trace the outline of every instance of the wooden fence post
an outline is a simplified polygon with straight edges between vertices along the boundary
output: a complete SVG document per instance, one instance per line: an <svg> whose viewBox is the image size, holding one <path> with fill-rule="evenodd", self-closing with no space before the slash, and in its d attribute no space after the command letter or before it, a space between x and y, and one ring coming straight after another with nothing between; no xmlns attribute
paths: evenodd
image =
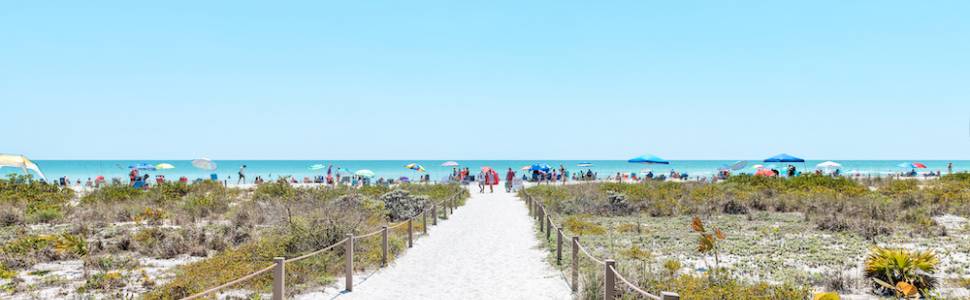
<svg viewBox="0 0 970 300"><path fill-rule="evenodd" d="M382 268L387 266L388 258L388 226L383 224L381 232L382 238L381 243L382 253L381 264Z"/></svg>
<svg viewBox="0 0 970 300"><path fill-rule="evenodd" d="M660 296L661 298L661 300L678 300L680 299L679 294L672 292L661 292Z"/></svg>
<svg viewBox="0 0 970 300"><path fill-rule="evenodd" d="M604 290L604 299L610 300L615 298L615 274L611 268L615 266L615 261L611 259L605 259L605 267Z"/></svg>
<svg viewBox="0 0 970 300"><path fill-rule="evenodd" d="M435 203L432 207L432 225L437 225L438 216L437 211L437 206Z"/></svg>
<svg viewBox="0 0 970 300"><path fill-rule="evenodd" d="M579 266L579 237L575 235L572 239L572 268L571 277L572 281L571 284L571 288L573 292L578 292Z"/></svg>
<svg viewBox="0 0 970 300"><path fill-rule="evenodd" d="M272 300L283 300L285 297L285 257L275 257L274 259L275 267L273 272Z"/></svg>
<svg viewBox="0 0 970 300"><path fill-rule="evenodd" d="M413 246L413 218L409 219L408 219L407 223L408 235L408 248L412 248Z"/></svg>
<svg viewBox="0 0 970 300"><path fill-rule="evenodd" d="M557 237L556 242L557 246L556 249L557 265L561 265L562 261L562 254L563 234L561 229L557 229Z"/></svg>
<svg viewBox="0 0 970 300"><path fill-rule="evenodd" d="M347 240L345 252L346 261L345 270L345 290L349 292L353 290L353 269L354 235L351 233L347 235Z"/></svg>
<svg viewBox="0 0 970 300"><path fill-rule="evenodd" d="M427 235L428 233L428 227L427 214L427 210L424 210L422 213L422 217L423 231L424 235Z"/></svg>
<svg viewBox="0 0 970 300"><path fill-rule="evenodd" d="M544 209L543 211L540 207L539 214L540 215L538 219L540 227L540 232L544 232L545 229L544 228L545 223L544 216Z"/></svg>
<svg viewBox="0 0 970 300"><path fill-rule="evenodd" d="M547 216L546 217L546 238L548 242L550 240L551 232L553 229L552 223L551 221L551 217Z"/></svg>

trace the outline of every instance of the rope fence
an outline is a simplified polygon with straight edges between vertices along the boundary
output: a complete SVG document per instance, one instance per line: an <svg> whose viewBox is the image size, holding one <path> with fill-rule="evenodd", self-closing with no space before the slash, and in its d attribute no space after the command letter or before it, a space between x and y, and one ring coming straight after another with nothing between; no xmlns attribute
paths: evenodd
<svg viewBox="0 0 970 300"><path fill-rule="evenodd" d="M382 236L381 246L382 250L381 267L386 267L388 258L388 230L407 225L407 248L413 247L413 222L420 217L423 226L424 234L428 233L428 217L430 213L432 220L431 225L437 225L438 218L447 219L449 214L454 212L458 200L465 191L461 191L437 203L432 202L430 206L426 206L419 212L405 220L390 227L385 225L379 230L355 237L351 232L345 238L331 245L294 258L274 257L273 264L257 271L193 295L180 299L181 300L189 300L198 299L232 286L245 282L273 270L272 300L283 300L285 296L285 263L293 263L333 249L341 245L345 245L345 292L352 292L353 288L354 252L354 241L378 235ZM440 216L438 212L438 205L443 205Z"/></svg>
<svg viewBox="0 0 970 300"><path fill-rule="evenodd" d="M616 289L617 278L631 290L636 292L645 298L657 300L679 300L680 296L673 292L662 292L658 295L653 294L634 284L621 275L615 266L616 262L612 259L600 260L590 253L580 242L580 236L571 236L572 246L571 277L570 287L574 293L579 291L579 254L581 253L591 261L603 267L604 280L603 285L604 299L613 299L617 296ZM552 216L547 212L545 207L540 201L536 201L524 188L525 200L531 215L538 223L540 232L544 232L548 242L551 238L552 231L556 231L556 260L558 265L562 265L562 252L564 236L562 229L554 224Z"/></svg>

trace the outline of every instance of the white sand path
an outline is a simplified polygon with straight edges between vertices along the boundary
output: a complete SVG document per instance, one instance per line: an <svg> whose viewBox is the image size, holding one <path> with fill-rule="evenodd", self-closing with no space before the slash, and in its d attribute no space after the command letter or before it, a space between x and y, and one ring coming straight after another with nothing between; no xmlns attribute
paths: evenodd
<svg viewBox="0 0 970 300"><path fill-rule="evenodd" d="M416 240L414 246L387 268L381 269L366 277L356 275L354 292L335 294L342 286L335 287L323 292L305 294L295 299L568 299L572 297L568 286L560 274L545 261L546 252L540 248L533 229L533 219L529 217L527 208L511 193L505 193L499 186L494 193L479 194L476 186L472 191L472 197L448 219L431 228L430 236Z"/></svg>

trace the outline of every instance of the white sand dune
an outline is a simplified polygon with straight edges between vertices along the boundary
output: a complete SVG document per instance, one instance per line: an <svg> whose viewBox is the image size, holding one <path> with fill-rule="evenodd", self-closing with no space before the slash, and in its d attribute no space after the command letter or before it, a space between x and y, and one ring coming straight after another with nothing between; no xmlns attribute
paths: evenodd
<svg viewBox="0 0 970 300"><path fill-rule="evenodd" d="M496 189L495 193L478 194L477 187L472 190L472 197L465 206L456 210L452 218L431 229L430 236L417 240L414 246L390 266L368 276L357 276L353 293L336 293L342 286L334 287L322 292L301 295L295 299L568 299L572 297L568 286L560 274L545 261L546 253L538 247L539 243L532 228L533 221L528 215L527 208L512 194Z"/></svg>

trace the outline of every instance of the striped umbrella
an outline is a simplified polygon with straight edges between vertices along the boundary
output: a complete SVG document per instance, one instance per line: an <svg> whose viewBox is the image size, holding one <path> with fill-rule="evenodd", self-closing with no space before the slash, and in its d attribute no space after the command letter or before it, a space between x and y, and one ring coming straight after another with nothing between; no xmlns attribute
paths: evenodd
<svg viewBox="0 0 970 300"><path fill-rule="evenodd" d="M415 163L413 163L406 165L405 168L413 170L420 172L426 172L425 168L424 167L420 165Z"/></svg>

